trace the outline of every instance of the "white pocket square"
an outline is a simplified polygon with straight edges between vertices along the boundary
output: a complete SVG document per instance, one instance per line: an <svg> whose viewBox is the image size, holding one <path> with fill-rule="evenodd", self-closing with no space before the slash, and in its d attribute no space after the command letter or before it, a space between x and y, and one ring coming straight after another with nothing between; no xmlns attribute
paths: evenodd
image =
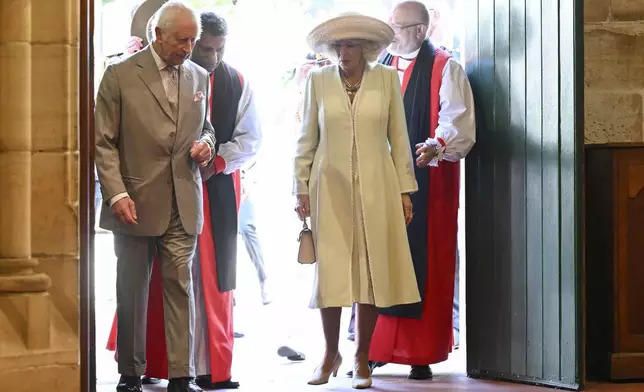
<svg viewBox="0 0 644 392"><path fill-rule="evenodd" d="M195 95L194 98L194 102L196 102L201 101L205 99L205 96L203 92L202 91L198 91Z"/></svg>

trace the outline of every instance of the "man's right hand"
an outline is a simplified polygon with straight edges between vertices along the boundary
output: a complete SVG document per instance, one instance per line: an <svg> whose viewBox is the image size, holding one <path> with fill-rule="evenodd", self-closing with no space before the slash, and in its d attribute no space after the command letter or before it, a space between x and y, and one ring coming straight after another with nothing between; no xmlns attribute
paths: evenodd
<svg viewBox="0 0 644 392"><path fill-rule="evenodd" d="M111 207L111 211L120 222L124 224L138 224L137 219L135 204L133 200L129 197L125 197L115 202Z"/></svg>

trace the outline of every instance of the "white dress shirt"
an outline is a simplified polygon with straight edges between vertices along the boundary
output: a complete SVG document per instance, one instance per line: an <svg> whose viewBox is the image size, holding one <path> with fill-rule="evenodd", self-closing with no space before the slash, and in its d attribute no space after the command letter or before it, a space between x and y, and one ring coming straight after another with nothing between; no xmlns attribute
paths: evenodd
<svg viewBox="0 0 644 392"><path fill-rule="evenodd" d="M219 166L219 158L223 159L223 168L218 168L222 172L227 175L251 165L257 155L261 142L262 134L259 120L255 104L254 93L245 79L242 88L242 93L238 105L235 126L230 141L219 145L218 154L215 164Z"/></svg>

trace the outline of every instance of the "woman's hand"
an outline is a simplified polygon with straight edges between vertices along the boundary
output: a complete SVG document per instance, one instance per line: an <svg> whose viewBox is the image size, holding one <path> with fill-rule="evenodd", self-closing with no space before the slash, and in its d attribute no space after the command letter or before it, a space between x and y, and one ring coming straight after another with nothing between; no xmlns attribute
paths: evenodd
<svg viewBox="0 0 644 392"><path fill-rule="evenodd" d="M402 200L404 215L406 225L408 225L411 221L413 217L413 208L411 199L409 194L402 194Z"/></svg>
<svg viewBox="0 0 644 392"><path fill-rule="evenodd" d="M306 218L310 216L310 200L308 195L297 195L297 201L296 205L295 210L300 220L305 221Z"/></svg>
<svg viewBox="0 0 644 392"><path fill-rule="evenodd" d="M143 48L143 41L140 37L131 36L130 39L127 44L126 51L129 54L133 54L137 52Z"/></svg>

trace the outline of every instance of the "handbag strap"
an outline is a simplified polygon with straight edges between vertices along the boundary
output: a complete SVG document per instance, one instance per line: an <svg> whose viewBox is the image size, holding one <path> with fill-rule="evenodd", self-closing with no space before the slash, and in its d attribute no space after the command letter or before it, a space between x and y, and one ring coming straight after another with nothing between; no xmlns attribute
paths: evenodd
<svg viewBox="0 0 644 392"><path fill-rule="evenodd" d="M300 242L303 234L307 232L310 232L310 230L307 224L306 219L305 219L303 223L303 227L298 236L298 242Z"/></svg>

